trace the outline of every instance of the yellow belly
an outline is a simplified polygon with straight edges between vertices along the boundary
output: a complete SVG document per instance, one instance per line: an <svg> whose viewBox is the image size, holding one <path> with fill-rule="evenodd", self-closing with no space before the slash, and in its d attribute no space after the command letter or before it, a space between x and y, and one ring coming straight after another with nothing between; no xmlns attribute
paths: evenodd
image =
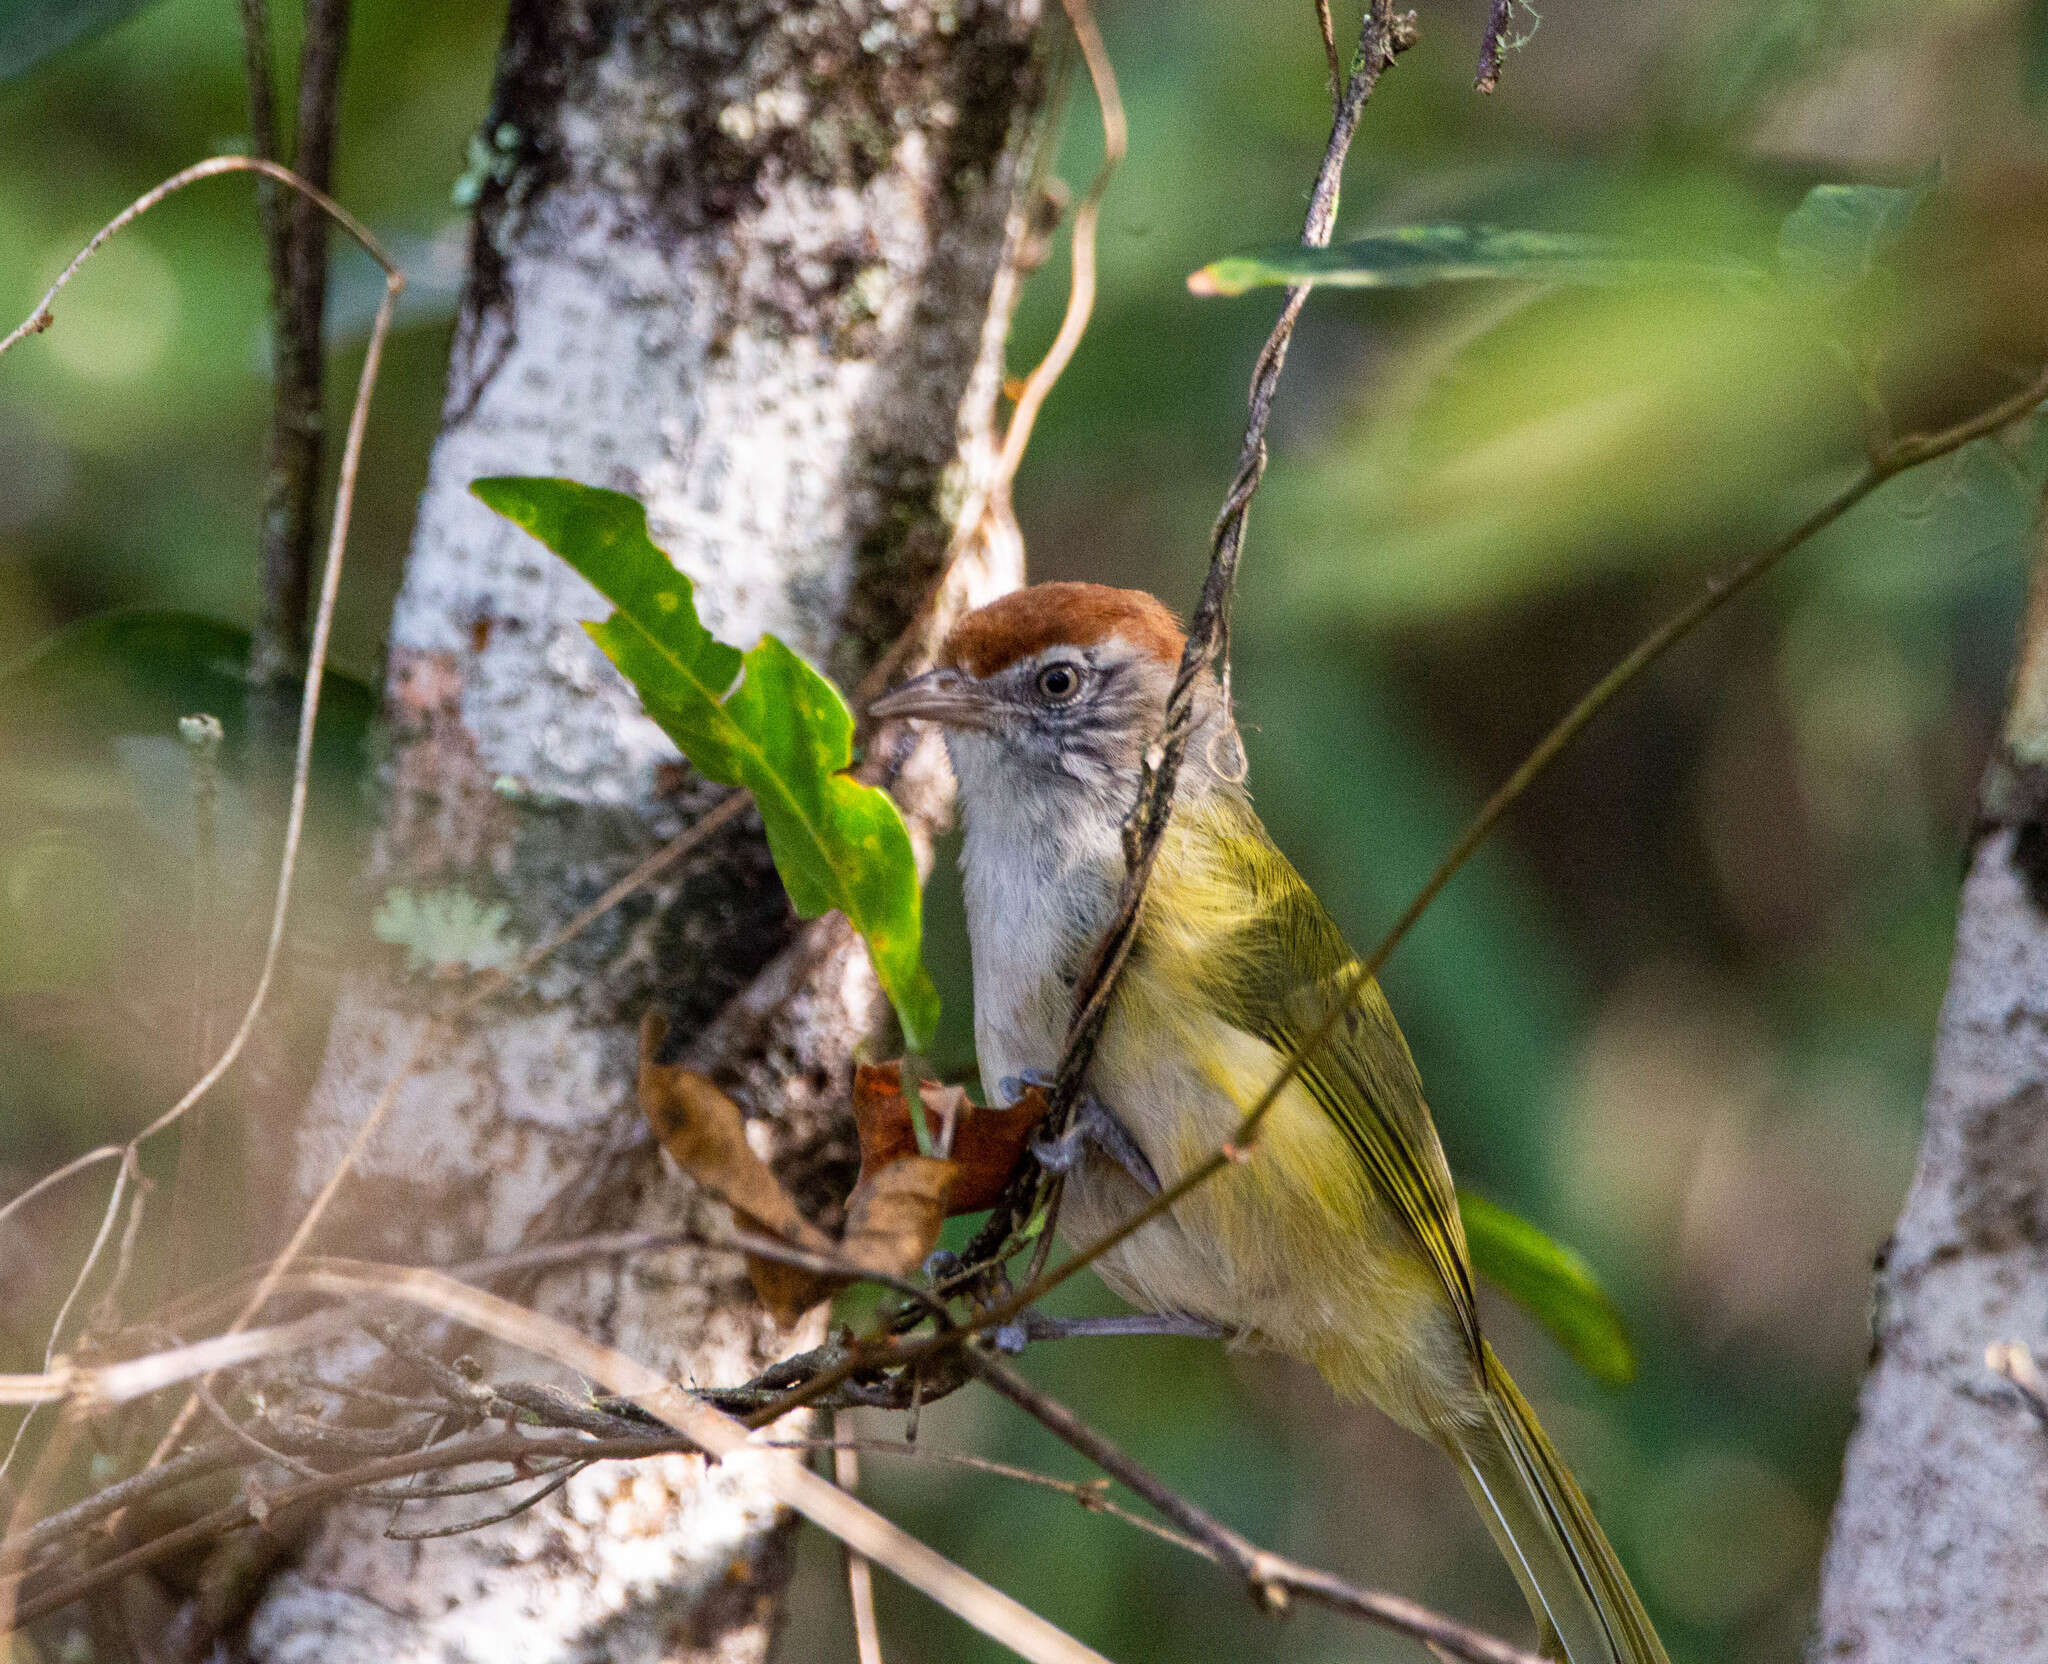
<svg viewBox="0 0 2048 1664"><path fill-rule="evenodd" d="M1476 1413L1471 1360L1437 1275L1377 1193L1342 1131L1297 1082L1275 1100L1248 1150L1178 1203L1169 1218L1148 1227L1097 1263L1106 1283L1143 1310L1188 1312L1239 1331L1247 1344L1269 1347L1313 1363L1340 1394L1368 1396L1401 1422L1422 1431ZM1128 1128L1166 1185L1228 1141L1279 1070L1282 1059L1268 1044L1183 1001L1168 1001L1134 966L1121 985L1091 1076L1096 1095ZM1070 1181L1061 1230L1078 1247L1107 1231L1146 1200L1139 1187L1109 1160L1093 1154Z"/></svg>

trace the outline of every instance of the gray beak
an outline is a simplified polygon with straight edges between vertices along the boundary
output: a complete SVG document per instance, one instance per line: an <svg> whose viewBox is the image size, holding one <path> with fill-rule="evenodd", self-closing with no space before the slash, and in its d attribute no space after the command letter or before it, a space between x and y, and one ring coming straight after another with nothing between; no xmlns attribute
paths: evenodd
<svg viewBox="0 0 2048 1664"><path fill-rule="evenodd" d="M869 704L869 716L879 719L917 718L955 727L988 728L994 726L990 696L971 678L956 669L939 668L914 678Z"/></svg>

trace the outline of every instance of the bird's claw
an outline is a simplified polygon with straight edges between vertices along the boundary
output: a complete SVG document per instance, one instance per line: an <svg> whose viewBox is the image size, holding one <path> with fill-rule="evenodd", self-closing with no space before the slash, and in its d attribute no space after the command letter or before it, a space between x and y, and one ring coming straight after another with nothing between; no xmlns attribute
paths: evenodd
<svg viewBox="0 0 2048 1664"><path fill-rule="evenodd" d="M1076 1166L1090 1143L1114 1160L1148 1196L1158 1196L1161 1186L1155 1170L1124 1124L1090 1095L1077 1104L1071 1124L1057 1137L1036 1136L1030 1144L1030 1152L1045 1170L1063 1175Z"/></svg>

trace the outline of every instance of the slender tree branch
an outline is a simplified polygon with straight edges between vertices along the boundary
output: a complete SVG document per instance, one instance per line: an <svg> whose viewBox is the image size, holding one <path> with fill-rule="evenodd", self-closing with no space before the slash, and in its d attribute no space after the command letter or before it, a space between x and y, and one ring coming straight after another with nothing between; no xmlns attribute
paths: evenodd
<svg viewBox="0 0 2048 1664"><path fill-rule="evenodd" d="M261 535L261 594L251 643L250 678L258 688L276 687L296 677L307 659L307 615L324 443L324 319L327 255L327 221L312 201L301 196L265 209L265 228L272 274L274 382L267 485ZM307 0L298 89L294 168L319 191L331 190L341 73L346 51L351 0ZM244 0L245 52L250 61L252 123L258 123L258 104L270 105L267 73L258 78L251 14L256 12L267 64L267 20L261 18L262 0ZM266 110L269 120L255 131L259 148L267 131L275 151L275 116Z"/></svg>
<svg viewBox="0 0 2048 1664"><path fill-rule="evenodd" d="M1492 0L1488 22L1483 36L1475 82L1478 92L1491 94L1498 86L1508 30L1510 26L1515 0Z"/></svg>
<svg viewBox="0 0 2048 1664"><path fill-rule="evenodd" d="M1288 1596L1298 1594L1417 1639L1447 1655L1474 1664L1544 1664L1538 1657L1405 1598L1368 1589L1261 1548L1164 1484L1067 1407L1038 1390L979 1347L966 1350L973 1371L993 1389L1150 1504L1190 1538L1206 1556L1241 1576L1259 1603L1277 1611L1285 1606Z"/></svg>
<svg viewBox="0 0 2048 1664"><path fill-rule="evenodd" d="M1293 330L1310 291L1308 285L1289 288L1281 312L1254 369L1249 402L1251 412L1233 482L1214 530L1210 566L1160 734L1146 754L1138 798L1123 827L1127 872L1113 917L1078 987L1053 1097L1051 1125L1062 1125L1079 1098L1117 979L1134 939L1143 897L1170 815L1178 770L1192 731L1196 684L1213 670L1228 702L1230 612L1250 507L1266 467L1266 433ZM1371 0L1362 26L1357 62L1339 105L1311 193L1302 239L1304 246L1326 247L1335 226L1343 167L1361 115L1381 74L1414 39L1412 18L1395 18L1390 0Z"/></svg>

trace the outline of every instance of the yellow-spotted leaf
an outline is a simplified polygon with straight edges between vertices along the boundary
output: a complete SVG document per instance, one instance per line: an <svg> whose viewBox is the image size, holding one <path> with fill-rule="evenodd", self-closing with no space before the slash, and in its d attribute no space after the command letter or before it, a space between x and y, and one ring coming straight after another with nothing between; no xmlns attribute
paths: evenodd
<svg viewBox="0 0 2048 1664"><path fill-rule="evenodd" d="M1522 1218L1463 1189L1457 1196L1473 1266L1534 1316L1591 1376L1616 1386L1634 1379L1636 1357L1620 1314L1583 1257Z"/></svg>
<svg viewBox="0 0 2048 1664"><path fill-rule="evenodd" d="M501 477L475 481L471 489L480 500L527 530L577 569L617 609L608 619L585 627L633 685L647 710L702 774L754 793L776 867L797 911L807 918L838 909L863 937L912 1050L928 1046L938 1020L939 998L921 959L921 896L909 834L891 797L850 777L854 717L833 685L773 635L746 652L716 640L698 618L690 582L648 538L643 506L630 496L558 479Z"/></svg>

